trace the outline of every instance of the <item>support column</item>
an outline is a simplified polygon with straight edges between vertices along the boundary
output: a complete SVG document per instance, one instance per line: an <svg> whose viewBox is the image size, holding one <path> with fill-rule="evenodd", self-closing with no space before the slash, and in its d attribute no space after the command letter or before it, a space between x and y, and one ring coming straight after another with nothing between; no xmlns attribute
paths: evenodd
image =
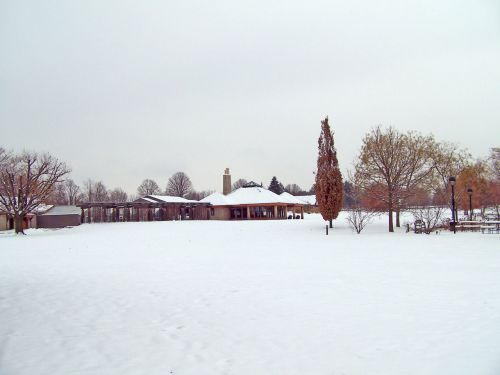
<svg viewBox="0 0 500 375"><path fill-rule="evenodd" d="M85 215L84 210L85 209L81 208L81 212L80 221L82 225L85 221Z"/></svg>
<svg viewBox="0 0 500 375"><path fill-rule="evenodd" d="M278 206L274 206L273 209L274 207L274 219L277 219L278 217Z"/></svg>
<svg viewBox="0 0 500 375"><path fill-rule="evenodd" d="M250 207L248 206L246 207L247 211L247 220L250 220L251 218L250 211Z"/></svg>
<svg viewBox="0 0 500 375"><path fill-rule="evenodd" d="M301 206L301 219L304 219L304 208L305 207Z"/></svg>
<svg viewBox="0 0 500 375"><path fill-rule="evenodd" d="M129 207L124 207L124 212L123 217L124 215L124 221L126 222L130 221L130 214Z"/></svg>

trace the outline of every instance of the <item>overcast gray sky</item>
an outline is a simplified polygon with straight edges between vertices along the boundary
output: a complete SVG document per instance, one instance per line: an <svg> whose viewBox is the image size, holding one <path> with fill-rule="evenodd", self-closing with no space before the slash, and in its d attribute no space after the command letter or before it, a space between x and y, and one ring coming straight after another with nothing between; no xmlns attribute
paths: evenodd
<svg viewBox="0 0 500 375"><path fill-rule="evenodd" d="M221 189L223 168L230 167L234 178L243 177L267 184L274 174L284 183L296 183L307 190L313 182L320 120L329 114L342 170L349 169L361 145L361 138L373 125L382 124L434 134L439 139L458 143L478 157L486 156L490 147L500 146L500 0L350 1L234 1L104 1L44 1L0 0L0 145L10 149L48 151L67 162L73 169L72 176L78 184L88 177L103 180L110 189L119 185L132 194L144 178L154 178L163 188L169 176L180 169L188 173L197 189Z"/></svg>

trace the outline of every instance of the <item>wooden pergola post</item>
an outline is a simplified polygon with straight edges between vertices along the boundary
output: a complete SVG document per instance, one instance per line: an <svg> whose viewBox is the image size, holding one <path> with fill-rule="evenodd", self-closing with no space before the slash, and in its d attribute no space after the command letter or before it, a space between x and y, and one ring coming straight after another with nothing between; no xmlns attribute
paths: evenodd
<svg viewBox="0 0 500 375"><path fill-rule="evenodd" d="M300 206L301 212L301 219L304 219L304 206Z"/></svg>

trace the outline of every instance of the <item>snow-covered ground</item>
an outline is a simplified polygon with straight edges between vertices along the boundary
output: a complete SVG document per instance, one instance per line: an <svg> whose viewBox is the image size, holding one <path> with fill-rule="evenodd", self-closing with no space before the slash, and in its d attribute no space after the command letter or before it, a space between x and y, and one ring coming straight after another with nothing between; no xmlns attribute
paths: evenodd
<svg viewBox="0 0 500 375"><path fill-rule="evenodd" d="M218 222L214 221L94 224L54 231L30 230L29 235L17 237L9 233L0 233L0 375L71 375L84 374L129 375L292 374L409 374L500 375L500 235L473 233L426 235L386 232L386 218L373 224L360 235L352 233L343 219L337 220L329 236L324 235L324 223L318 215L307 215L305 220L242 222Z"/></svg>

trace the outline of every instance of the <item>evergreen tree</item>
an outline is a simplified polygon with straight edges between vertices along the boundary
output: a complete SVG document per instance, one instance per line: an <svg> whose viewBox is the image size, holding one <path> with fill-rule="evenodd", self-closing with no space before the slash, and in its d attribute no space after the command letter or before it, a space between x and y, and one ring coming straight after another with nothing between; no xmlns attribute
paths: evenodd
<svg viewBox="0 0 500 375"><path fill-rule="evenodd" d="M330 227L332 229L332 220L337 218L342 206L343 194L343 188L341 172L340 172L334 143L333 134L328 123L328 116L321 123L321 133L318 142L318 153L316 180L316 198L320 213L325 220L329 221Z"/></svg>
<svg viewBox="0 0 500 375"><path fill-rule="evenodd" d="M277 180L276 176L273 176L273 177L268 188L268 189L278 195L284 192L285 190L283 185Z"/></svg>

